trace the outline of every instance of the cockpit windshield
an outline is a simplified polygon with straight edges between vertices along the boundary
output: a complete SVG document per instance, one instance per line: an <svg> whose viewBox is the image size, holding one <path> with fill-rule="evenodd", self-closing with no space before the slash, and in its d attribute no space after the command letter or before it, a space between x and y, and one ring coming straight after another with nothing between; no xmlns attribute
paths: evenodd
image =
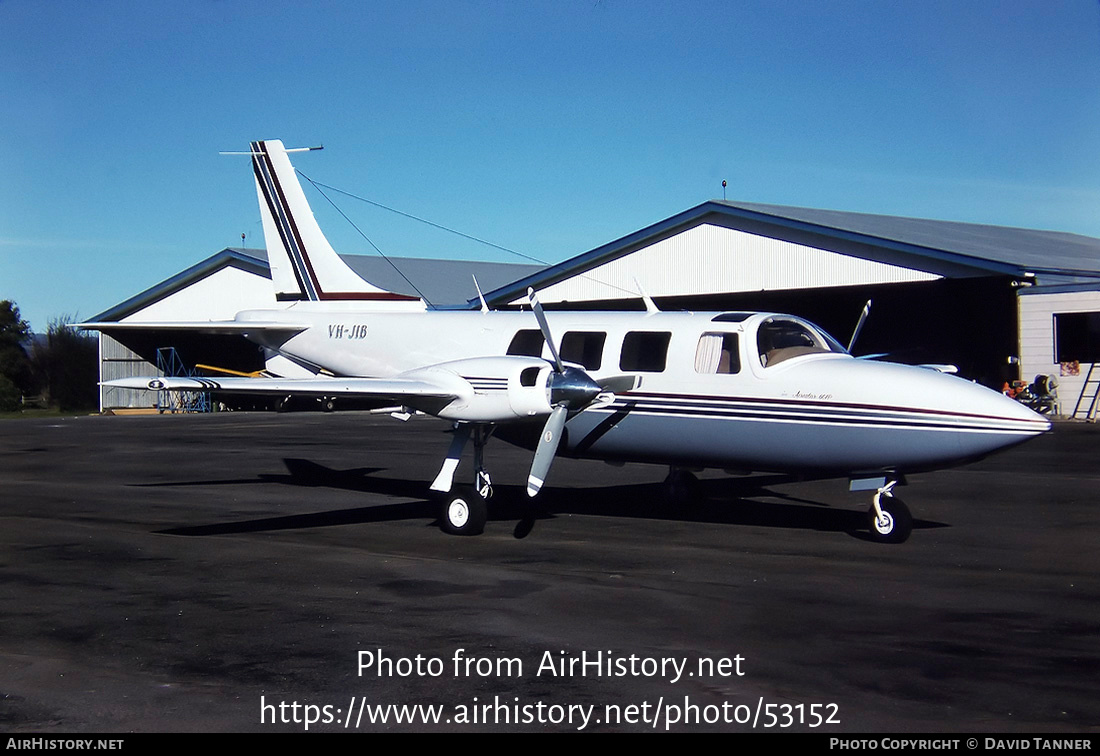
<svg viewBox="0 0 1100 756"><path fill-rule="evenodd" d="M803 322L787 318L771 317L761 323L758 329L757 342L761 363L766 368L795 357L818 353L846 353L845 348L823 331L814 328Z"/></svg>

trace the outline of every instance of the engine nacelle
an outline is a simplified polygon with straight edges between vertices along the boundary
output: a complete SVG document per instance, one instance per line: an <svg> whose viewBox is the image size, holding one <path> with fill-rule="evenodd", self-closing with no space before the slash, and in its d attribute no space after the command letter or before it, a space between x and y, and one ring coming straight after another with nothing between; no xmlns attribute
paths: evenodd
<svg viewBox="0 0 1100 756"><path fill-rule="evenodd" d="M553 366L544 359L524 356L498 356L473 358L443 363L402 374L402 377L423 378L451 390L458 397L438 413L439 417L450 420L472 422L503 422L521 418L547 416L551 411L551 380L554 373Z"/></svg>

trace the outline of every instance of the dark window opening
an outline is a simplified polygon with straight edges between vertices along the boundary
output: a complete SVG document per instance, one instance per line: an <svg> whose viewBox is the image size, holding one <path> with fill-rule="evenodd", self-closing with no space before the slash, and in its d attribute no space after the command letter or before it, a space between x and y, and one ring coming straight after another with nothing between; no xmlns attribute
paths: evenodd
<svg viewBox="0 0 1100 756"><path fill-rule="evenodd" d="M603 350L606 338L606 334L602 332L567 332L562 339L560 357L565 362L579 363L587 369L597 370L601 367Z"/></svg>
<svg viewBox="0 0 1100 756"><path fill-rule="evenodd" d="M1092 363L1100 362L1100 312L1088 312L1084 313L1054 314L1055 346L1055 363L1069 362Z"/></svg>
<svg viewBox="0 0 1100 756"><path fill-rule="evenodd" d="M755 313L751 312L727 312L718 315L712 318L712 322L727 322L738 323L742 322Z"/></svg>
<svg viewBox="0 0 1100 756"><path fill-rule="evenodd" d="M520 385L526 387L534 387L537 382L537 378L541 369L537 367L529 367L521 371L520 378Z"/></svg>
<svg viewBox="0 0 1100 756"><path fill-rule="evenodd" d="M511 342L507 350L507 355L514 355L540 357L542 353L542 349L544 341L540 330L535 329L533 330L521 330L516 333Z"/></svg>
<svg viewBox="0 0 1100 756"><path fill-rule="evenodd" d="M662 372L666 368L667 352L671 336L670 332L630 332L624 337L620 361L620 369L629 371L652 372Z"/></svg>

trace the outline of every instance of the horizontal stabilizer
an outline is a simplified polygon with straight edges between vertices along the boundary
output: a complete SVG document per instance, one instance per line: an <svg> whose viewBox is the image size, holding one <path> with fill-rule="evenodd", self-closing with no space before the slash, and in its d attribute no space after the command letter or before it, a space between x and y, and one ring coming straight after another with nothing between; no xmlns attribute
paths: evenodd
<svg viewBox="0 0 1100 756"><path fill-rule="evenodd" d="M235 334L246 335L250 333L261 333L293 335L309 328L307 324L296 324L284 322L246 321L197 321L157 322L111 322L89 322L77 324L78 328L86 330L97 330L103 332L153 330L159 331L176 330L217 334Z"/></svg>

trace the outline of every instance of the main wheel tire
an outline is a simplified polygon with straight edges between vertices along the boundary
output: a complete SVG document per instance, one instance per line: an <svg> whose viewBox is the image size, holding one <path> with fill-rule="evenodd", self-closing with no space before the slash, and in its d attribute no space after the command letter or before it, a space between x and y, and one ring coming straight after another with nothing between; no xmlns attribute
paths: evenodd
<svg viewBox="0 0 1100 756"><path fill-rule="evenodd" d="M455 535L477 535L483 532L487 517L487 502L470 486L455 486L452 491L442 498L441 525L444 532Z"/></svg>
<svg viewBox="0 0 1100 756"><path fill-rule="evenodd" d="M663 483L663 491L666 501L670 504L677 507L688 507L697 504L701 498L701 488L700 483L696 475L690 471L674 469L670 471Z"/></svg>
<svg viewBox="0 0 1100 756"><path fill-rule="evenodd" d="M883 514L882 521L878 518L873 504L868 511L868 516L870 535L873 540L884 543L901 543L907 540L911 533L912 527L912 516L906 504L899 498L883 495L880 499L880 508Z"/></svg>

